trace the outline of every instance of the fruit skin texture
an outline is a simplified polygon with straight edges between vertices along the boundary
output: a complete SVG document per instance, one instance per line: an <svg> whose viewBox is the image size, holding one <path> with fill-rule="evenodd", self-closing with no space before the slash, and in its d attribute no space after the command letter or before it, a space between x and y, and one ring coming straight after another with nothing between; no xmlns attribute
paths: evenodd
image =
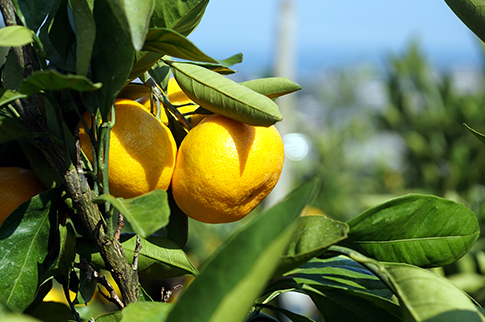
<svg viewBox="0 0 485 322"><path fill-rule="evenodd" d="M27 169L16 167L0 167L0 200L2 207L0 207L0 225L8 216L8 215L24 202L30 199L36 195L46 190L33 171Z"/></svg>
<svg viewBox="0 0 485 322"><path fill-rule="evenodd" d="M115 124L111 131L109 158L109 193L115 197L132 198L157 189L167 190L170 184L175 164L177 149L175 141L169 129L144 109L140 103L127 99L118 99L115 103ZM90 161L93 162L92 150L89 137L82 125L80 125L79 136L82 149ZM90 113L84 113L84 118L89 127L91 127Z"/></svg>
<svg viewBox="0 0 485 322"><path fill-rule="evenodd" d="M172 179L172 190L175 201L182 211L196 220L208 223L226 223L240 220L259 204L272 190L279 179L284 161L284 151L282 139L275 127L257 127L238 122L219 115L211 115L191 130L183 140L179 149L174 175Z"/></svg>

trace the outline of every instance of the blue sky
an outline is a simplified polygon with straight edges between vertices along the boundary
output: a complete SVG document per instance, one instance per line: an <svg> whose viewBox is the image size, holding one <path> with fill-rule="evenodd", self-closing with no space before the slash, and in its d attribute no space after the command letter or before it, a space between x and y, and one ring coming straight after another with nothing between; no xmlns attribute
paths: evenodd
<svg viewBox="0 0 485 322"><path fill-rule="evenodd" d="M477 39L454 14L443 0L372 0L368 1L356 0L331 1L327 0L294 0L295 9L295 32L298 66L305 69L331 68L337 66L353 64L365 61L382 62L389 53L397 53L403 50L412 38L419 40L423 49L434 63L441 66L467 65L478 64L479 54ZM281 0L247 0L243 1L219 0L211 0L207 8L206 13L199 26L189 37L203 51L217 58L224 58L241 51L245 57L244 63L238 66L238 70L267 67L271 66L276 40L277 14Z"/></svg>

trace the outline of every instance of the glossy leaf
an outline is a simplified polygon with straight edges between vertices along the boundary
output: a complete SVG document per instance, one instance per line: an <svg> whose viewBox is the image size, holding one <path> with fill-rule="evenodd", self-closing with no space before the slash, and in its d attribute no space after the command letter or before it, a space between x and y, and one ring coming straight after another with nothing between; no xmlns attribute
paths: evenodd
<svg viewBox="0 0 485 322"><path fill-rule="evenodd" d="M135 50L140 51L143 45L149 27L149 23L155 7L155 0L149 0L139 1L133 0L108 0L114 14L117 18L120 24L127 33L130 34L132 43Z"/></svg>
<svg viewBox="0 0 485 322"><path fill-rule="evenodd" d="M12 0L16 8L16 12L23 23L25 25L30 29L36 31L44 21L46 16L57 1L55 0Z"/></svg>
<svg viewBox="0 0 485 322"><path fill-rule="evenodd" d="M452 263L464 255L471 247L478 237L479 233L478 221L474 213L464 206L452 201L432 196L420 195L409 195L397 198L375 207L348 221L350 228L348 239L344 240L341 244L354 249L368 256L382 261L407 263L423 267L441 266Z"/></svg>
<svg viewBox="0 0 485 322"><path fill-rule="evenodd" d="M292 81L287 78L281 77L272 77L266 78L256 79L240 83L240 84L249 88L272 99L275 99L281 96L297 91L301 89L300 85Z"/></svg>
<svg viewBox="0 0 485 322"><path fill-rule="evenodd" d="M299 188L283 201L257 217L234 233L230 239L218 249L189 287L180 297L169 315L168 320L172 322L196 320L201 321L243 321L255 299L259 294L277 266L278 260L294 231L295 227L294 221L317 191L318 180L314 179Z"/></svg>
<svg viewBox="0 0 485 322"><path fill-rule="evenodd" d="M400 264L384 264L385 270L391 281L402 304L406 309L404 313L406 317L405 321L428 322L448 321L452 322L471 321L485 321L485 317L480 312L478 308L466 294L445 278L438 276L430 271L413 266Z"/></svg>
<svg viewBox="0 0 485 322"><path fill-rule="evenodd" d="M37 290L42 274L42 264L49 252L49 238L51 230L51 224L49 217L52 201L59 196L59 190L49 190L21 204L3 223L0 227L0 271L0 300L12 308L21 312L26 309L35 298Z"/></svg>
<svg viewBox="0 0 485 322"><path fill-rule="evenodd" d="M301 285L309 285L316 287L339 290L346 290L358 293L362 296L366 295L373 298L377 298L389 302L393 295L386 285L376 276L362 265L343 256L326 259L314 258L298 268L287 273L281 280L285 288L291 285L297 288L301 288ZM269 285L268 292L272 292L282 288L276 282L274 285ZM293 282L288 285L288 281Z"/></svg>
<svg viewBox="0 0 485 322"><path fill-rule="evenodd" d="M20 83L18 91L19 92L26 95L30 95L42 92L42 91L67 89L71 89L82 92L83 91L92 91L101 88L101 83L94 83L86 77L72 74L68 75L64 75L54 70L48 70L44 71L37 71Z"/></svg>
<svg viewBox="0 0 485 322"><path fill-rule="evenodd" d="M141 241L142 248L140 252L138 267L139 273L141 277L168 278L186 275L196 275L198 272L191 262L186 253L173 242L167 238L163 237L152 236L147 240L142 238ZM78 239L78 253L100 267L104 268L104 261L98 251L96 245L91 241L84 239ZM134 250L136 245L136 237L132 234L122 235L122 245L126 256L129 262L132 263Z"/></svg>
<svg viewBox="0 0 485 322"><path fill-rule="evenodd" d="M71 0L70 2L72 10L76 41L76 70L78 75L86 76L88 72L95 40L96 32L96 27L92 10L87 1L83 0Z"/></svg>
<svg viewBox="0 0 485 322"><path fill-rule="evenodd" d="M96 35L91 66L93 81L102 83L102 88L95 92L100 111L103 120L107 120L113 104L118 93L125 84L131 71L134 59L135 50L132 45L130 37L121 31L122 27L114 16L112 11L106 0L97 0L94 4L94 8L93 13L96 24ZM117 54L113 54L115 49Z"/></svg>
<svg viewBox="0 0 485 322"><path fill-rule="evenodd" d="M311 298L324 318L328 322L372 322L376 321L397 322L403 321L400 315L399 308L395 303L393 307L394 312L385 309L381 306L382 302L370 301L366 298L362 298L358 293L320 288L310 287L305 287L305 291Z"/></svg>
<svg viewBox="0 0 485 322"><path fill-rule="evenodd" d="M271 305L258 304L257 306L259 307L268 309L281 314L287 317L290 321L295 322L315 322L314 320L302 315L300 315L280 307L278 307Z"/></svg>
<svg viewBox="0 0 485 322"><path fill-rule="evenodd" d="M480 0L444 0L453 11L464 23L468 28L472 31L483 41L485 41L485 13L483 10L483 2Z"/></svg>
<svg viewBox="0 0 485 322"><path fill-rule="evenodd" d="M143 51L153 51L161 54L188 60L199 61L213 63L218 63L218 61L205 54L183 35L173 30L165 28L159 29L150 29L147 34L146 41L143 47Z"/></svg>
<svg viewBox="0 0 485 322"><path fill-rule="evenodd" d="M167 316L171 309L172 309L173 305L168 303L154 302L136 302L128 305L122 312L122 317L120 322L130 322L134 321L141 322L166 321Z"/></svg>
<svg viewBox="0 0 485 322"><path fill-rule="evenodd" d="M328 247L346 238L349 228L347 224L339 221L328 218L324 216L304 216L298 218L298 227L287 248L281 259L275 276L280 275L290 270L298 267L314 257L318 256L324 252Z"/></svg>
<svg viewBox="0 0 485 322"><path fill-rule="evenodd" d="M170 213L166 191L162 190L155 190L145 194L134 198L128 199L117 198L110 195L102 195L92 201L97 203L104 202L109 202L119 211L120 211L129 222L134 232L145 238L168 224Z"/></svg>
<svg viewBox="0 0 485 322"><path fill-rule="evenodd" d="M216 113L247 124L259 126L269 126L283 119L278 107L271 99L233 81L217 73L193 64L181 63L172 62L171 65L174 76L181 88L190 99L211 112Z"/></svg>
<svg viewBox="0 0 485 322"><path fill-rule="evenodd" d="M172 29L185 36L188 36L198 25L202 17L209 2L209 0L172 0L170 1L156 1L156 3L150 26L153 28L167 28Z"/></svg>
<svg viewBox="0 0 485 322"><path fill-rule="evenodd" d="M23 26L15 25L17 26L7 26L0 29L0 47L14 47L26 45L33 41L32 35L33 37L33 32L29 29Z"/></svg>
<svg viewBox="0 0 485 322"><path fill-rule="evenodd" d="M400 321L400 307L392 301L393 294L381 280L362 265L345 257L341 256L327 259L314 258L307 263L271 283L265 293L268 294L294 290L305 293L312 298L327 321Z"/></svg>

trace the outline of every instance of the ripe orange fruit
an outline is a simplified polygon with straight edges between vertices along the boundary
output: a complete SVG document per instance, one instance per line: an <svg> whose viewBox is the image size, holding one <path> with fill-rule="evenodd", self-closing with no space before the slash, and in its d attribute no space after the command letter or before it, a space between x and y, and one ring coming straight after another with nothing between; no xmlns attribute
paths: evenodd
<svg viewBox="0 0 485 322"><path fill-rule="evenodd" d="M224 223L236 221L243 218L263 200L269 194L276 184L280 176L284 160L284 151L282 139L275 127L254 127L216 114L207 117L189 132L182 142L178 153L176 165L172 181L172 189L174 198L180 209L193 219L208 223Z"/></svg>
<svg viewBox="0 0 485 322"><path fill-rule="evenodd" d="M1 203L0 212L0 224L19 206L24 202L30 199L36 195L46 190L33 171L17 167L0 167L0 199Z"/></svg>
<svg viewBox="0 0 485 322"><path fill-rule="evenodd" d="M175 164L177 150L175 141L169 129L144 109L140 103L127 99L117 99L115 103L115 124L111 131L109 158L109 191L114 197L132 198L157 189L167 190L170 184ZM93 163L93 156L89 136L81 124L80 126L79 136L82 148L89 160ZM83 117L91 128L91 118L88 112Z"/></svg>

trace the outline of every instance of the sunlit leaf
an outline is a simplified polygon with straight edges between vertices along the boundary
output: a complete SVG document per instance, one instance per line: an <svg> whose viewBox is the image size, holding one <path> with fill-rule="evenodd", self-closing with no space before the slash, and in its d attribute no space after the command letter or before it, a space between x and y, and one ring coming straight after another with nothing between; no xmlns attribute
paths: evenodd
<svg viewBox="0 0 485 322"><path fill-rule="evenodd" d="M240 84L249 88L272 99L275 99L281 96L300 90L301 86L287 78L281 77L272 77L266 78L256 79L240 83Z"/></svg>
<svg viewBox="0 0 485 322"><path fill-rule="evenodd" d="M324 216L303 216L298 219L298 227L294 235L291 240L287 249L281 258L280 263L276 272L276 276L290 270L298 267L314 257L318 256L324 252L326 248L346 238L349 229L348 225L342 222L331 219Z"/></svg>
<svg viewBox="0 0 485 322"><path fill-rule="evenodd" d="M5 89L0 89L0 106L2 106L12 102L18 99L26 98L28 96L24 94L16 91L15 90Z"/></svg>
<svg viewBox="0 0 485 322"><path fill-rule="evenodd" d="M8 47L13 46L11 47L22 46L31 43L33 40L32 36L33 32L29 29L23 26L15 25L17 26L9 26L0 28L0 47Z"/></svg>
<svg viewBox="0 0 485 322"><path fill-rule="evenodd" d="M243 321L255 299L262 290L276 267L280 256L292 235L295 228L294 221L316 192L318 181L314 179L299 188L283 201L257 217L234 233L230 239L218 249L189 287L180 297L169 315L168 320L172 322L196 320L201 321ZM213 290L208 297L208 291Z"/></svg>
<svg viewBox="0 0 485 322"><path fill-rule="evenodd" d="M152 302L136 302L128 305L122 312L122 317L120 322L131 322L135 321L140 322L167 321L166 319L173 305L168 303Z"/></svg>
<svg viewBox="0 0 485 322"><path fill-rule="evenodd" d="M405 310L404 311L405 321L427 322L450 321L485 321L485 317L480 312L478 308L472 301L469 296L446 279L431 272L414 266L401 264L384 264L385 270L389 277Z"/></svg>
<svg viewBox="0 0 485 322"><path fill-rule="evenodd" d="M452 263L464 255L471 247L478 237L479 233L478 221L475 214L463 205L439 197L422 195L409 195L397 198L370 209L348 221L350 231L347 239L341 242L341 244L354 249L368 256L382 261L407 263L423 267L440 266Z"/></svg>
<svg viewBox="0 0 485 322"><path fill-rule="evenodd" d="M217 63L217 61L204 53L189 40L184 36L171 29L163 28L161 29L150 29L147 34L146 41L143 47L143 51L153 51L161 54L188 60L208 62L211 63Z"/></svg>
<svg viewBox="0 0 485 322"><path fill-rule="evenodd" d="M109 3L114 14L127 33L130 34L132 43L135 50L140 51L145 40L149 26L150 19L154 10L156 1L152 0L137 1L133 0L108 0Z"/></svg>
<svg viewBox="0 0 485 322"><path fill-rule="evenodd" d="M202 17L209 2L209 0L173 0L171 1L156 1L156 3L150 26L154 28L167 28L172 29L185 36L188 36L198 25Z"/></svg>
<svg viewBox="0 0 485 322"><path fill-rule="evenodd" d="M111 203L114 207L120 211L129 222L132 227L134 232L145 238L168 224L170 213L166 191L162 190L155 190L134 198L128 199L117 198L110 195L102 195L93 201L98 203L107 201Z"/></svg>
<svg viewBox="0 0 485 322"><path fill-rule="evenodd" d="M53 200L59 196L60 190L49 190L21 204L3 223L0 227L0 271L0 300L20 312L26 309L35 298L40 279L43 273L41 265L50 251L49 238L51 230L51 223L49 219Z"/></svg>
<svg viewBox="0 0 485 322"><path fill-rule="evenodd" d="M111 313L110 313L103 315L102 315L95 319L96 322L120 322L122 318L122 311L116 311Z"/></svg>
<svg viewBox="0 0 485 322"><path fill-rule="evenodd" d="M250 125L268 126L280 121L282 117L278 107L271 99L233 81L217 73L193 64L181 63L172 62L171 65L174 76L181 88L189 98L204 108L210 111Z"/></svg>
<svg viewBox="0 0 485 322"><path fill-rule="evenodd" d="M168 278L186 275L196 275L198 272L191 262L186 253L172 241L165 237L160 237L151 235L148 240L141 238L141 248L138 265L138 269L140 277L161 278ZM104 261L99 253L96 245L91 241L84 239L78 239L78 253L99 267L104 268ZM129 262L132 263L134 251L136 246L136 237L132 234L122 234L122 245L126 256Z"/></svg>

